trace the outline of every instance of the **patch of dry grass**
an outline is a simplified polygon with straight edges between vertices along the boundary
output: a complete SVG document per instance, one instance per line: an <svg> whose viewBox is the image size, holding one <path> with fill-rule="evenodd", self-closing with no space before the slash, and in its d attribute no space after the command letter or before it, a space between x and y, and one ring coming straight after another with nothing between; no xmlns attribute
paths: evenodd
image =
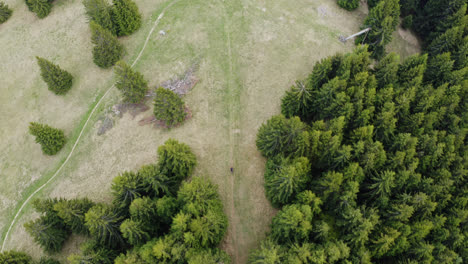
<svg viewBox="0 0 468 264"><path fill-rule="evenodd" d="M196 61L200 65L195 75L201 81L183 98L194 116L180 127L168 130L156 129L150 126L138 126L138 121L152 112L145 112L133 118L128 113L115 121L114 127L102 136L98 136L99 118L119 101L119 93L114 89L91 121L74 155L58 177L39 193L38 197L52 196L71 197L87 196L96 201L109 201L111 179L123 170L134 170L144 164L155 162L157 147L170 137L188 144L197 155L198 163L193 177L207 177L218 185L229 220L229 228L223 246L233 257L234 263L245 263L250 249L256 247L267 231L274 212L265 197L263 186L264 160L256 149L255 140L258 127L273 115L279 113L280 100L284 92L297 79L304 78L311 70L315 62L337 52L345 52L354 48L354 43L341 44L337 36L356 33L365 14L364 7L351 13L339 8L333 0L260 1L256 0L178 0L165 14L135 68L143 73L153 88L167 80L184 73ZM69 133L74 130L97 94L107 88L112 80L111 72L99 70L91 61L89 34L80 1L67 1L54 8L50 16L39 22L23 5L23 0L6 1L16 10L11 20L0 27L0 43L6 43L7 48L0 50L0 58L6 56L9 66L0 66L0 78L7 81L7 94L0 94L1 110L8 114L0 116L2 140L0 144L2 167L0 178L7 183L0 190L2 200L0 222L3 226L20 198L22 191L36 179L50 172L68 151L64 150L57 157L49 158L42 155L39 148L27 134L26 127L29 120L40 120L64 128ZM76 82L69 94L64 97L56 97L49 93L40 79L33 57L36 55L52 58L75 76ZM143 27L133 35L122 40L129 51L128 60L134 59L155 19L166 2L150 0L135 0L143 13ZM14 227L6 249L20 249L39 257L41 252L24 230L23 223L36 216L28 205L25 212ZM63 259L70 253L77 250L77 240L73 238L59 257ZM168 33L164 36L157 34L160 29ZM68 24L53 24L58 20Z"/></svg>

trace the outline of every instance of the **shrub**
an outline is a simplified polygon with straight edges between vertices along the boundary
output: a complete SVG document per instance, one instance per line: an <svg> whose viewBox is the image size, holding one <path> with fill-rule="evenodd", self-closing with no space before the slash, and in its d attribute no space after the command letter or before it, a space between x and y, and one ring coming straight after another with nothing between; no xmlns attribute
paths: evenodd
<svg viewBox="0 0 468 264"><path fill-rule="evenodd" d="M182 100L178 95L171 91L167 89L161 87L156 90L156 94L154 102L154 114L156 118L161 121L165 122L168 127L174 126L179 124L184 121L187 115L185 111L185 106Z"/></svg>
<svg viewBox="0 0 468 264"><path fill-rule="evenodd" d="M12 13L12 11L4 2L0 2L0 24L1 24L7 21L10 17Z"/></svg>
<svg viewBox="0 0 468 264"><path fill-rule="evenodd" d="M137 103L141 102L144 98L146 94L148 89L148 85L142 74L138 72L132 70L130 66L123 61L119 61L116 65L115 70L118 80L116 86L122 93L124 98L124 102L133 103Z"/></svg>
<svg viewBox="0 0 468 264"><path fill-rule="evenodd" d="M61 69L58 65L56 65L45 59L36 56L39 66L40 66L41 76L44 81L48 85L48 89L58 95L65 94L70 89L72 85L73 79L72 75L66 71Z"/></svg>
<svg viewBox="0 0 468 264"><path fill-rule="evenodd" d="M86 11L86 15L89 17L90 21L93 21L98 24L103 28L109 30L115 36L115 28L112 19L112 8L106 0L84 0L83 3Z"/></svg>
<svg viewBox="0 0 468 264"><path fill-rule="evenodd" d="M122 44L120 44L115 36L108 30L104 28L95 22L91 20L90 26L92 33L91 39L94 46L92 53L93 53L93 60L96 65L102 68L108 68L114 65L118 61L120 60L124 52L124 48Z"/></svg>
<svg viewBox="0 0 468 264"><path fill-rule="evenodd" d="M64 132L61 130L54 128L47 125L31 122L29 128L29 133L36 137L36 143L40 144L43 152L47 155L53 155L57 153L63 147L65 143L65 139Z"/></svg>
<svg viewBox="0 0 468 264"><path fill-rule="evenodd" d="M361 0L338 0L338 5L343 8L350 11L356 9L358 6L359 8L359 1Z"/></svg>
<svg viewBox="0 0 468 264"><path fill-rule="evenodd" d="M112 16L113 22L116 28L117 34L119 36L125 36L131 34L140 28L141 24L141 16L139 13L137 5L133 1L129 0L113 0Z"/></svg>
<svg viewBox="0 0 468 264"><path fill-rule="evenodd" d="M413 16L411 15L409 15L405 17L404 18L402 23L402 27L405 29L410 29L412 27L413 23Z"/></svg>
<svg viewBox="0 0 468 264"><path fill-rule="evenodd" d="M40 19L44 18L51 12L52 6L51 1L47 0L26 0L26 2L30 11L34 12Z"/></svg>

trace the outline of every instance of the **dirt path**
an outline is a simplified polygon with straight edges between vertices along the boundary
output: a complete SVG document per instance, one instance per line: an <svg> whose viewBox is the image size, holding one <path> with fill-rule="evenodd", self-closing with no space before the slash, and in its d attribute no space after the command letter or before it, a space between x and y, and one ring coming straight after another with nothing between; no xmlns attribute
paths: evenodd
<svg viewBox="0 0 468 264"><path fill-rule="evenodd" d="M70 152L65 160L53 175L44 184L40 186L32 193L28 196L19 209L16 213L11 223L10 224L2 244L1 250L0 252L3 252L10 233L19 216L24 208L33 197L46 186L59 174L62 169L68 162L72 156L91 118L100 104L107 95L116 85L111 85L104 94L99 100L90 113L79 134ZM179 0L173 0L163 9L158 17L154 23L153 26L148 34L144 44L135 60L131 65L132 67L138 62L142 55L148 43L150 38L153 33L159 22L163 17L166 10Z"/></svg>

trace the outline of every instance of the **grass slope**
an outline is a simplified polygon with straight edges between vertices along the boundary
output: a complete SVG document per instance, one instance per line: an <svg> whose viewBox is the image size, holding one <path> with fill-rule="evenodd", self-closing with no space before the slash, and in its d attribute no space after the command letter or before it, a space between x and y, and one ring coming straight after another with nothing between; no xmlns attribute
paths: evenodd
<svg viewBox="0 0 468 264"><path fill-rule="evenodd" d="M113 88L91 119L75 152L58 176L39 193L36 197L57 196L68 197L87 196L97 201L109 201L110 180L124 170L133 170L144 164L155 161L157 147L170 137L191 145L199 161L194 177L208 177L218 184L229 220L229 230L223 246L233 257L234 263L246 263L248 252L263 238L274 213L264 195L263 184L264 160L255 149L256 132L260 124L279 111L278 101L294 80L305 77L317 60L335 53L351 50L354 43L341 44L337 39L339 35L347 35L357 31L364 12L364 7L352 13L340 9L332 0L306 1L266 1L244 0L223 1L217 0L178 0L166 13L155 31L166 30L166 35L153 34L144 52L135 68L143 73L153 89L161 82L181 74L195 62L199 62L199 69L196 74L201 82L184 98L194 116L180 127L169 130L155 129L149 126L138 126L138 120L150 114L151 110L134 118L127 114L116 120L115 127L102 136L96 136L99 120L119 99L118 92ZM92 64L89 32L81 3L77 0L58 3L47 19L39 20L25 8L22 0L6 2L16 10L11 20L0 28L0 43L7 45L0 52L0 57L5 58L8 63L0 65L0 79L7 80L5 94L0 95L0 110L7 115L0 116L0 159L1 163L0 178L4 183L0 188L2 203L0 207L0 226L3 236L18 204L52 175L69 152L73 144L69 144L55 157L45 157L27 132L27 123L32 120L43 121L65 129L72 139L80 132L84 118L102 93L113 83L111 71L102 71ZM48 92L41 80L33 59L36 54L50 58L75 75L76 82L66 97L56 97ZM141 48L148 33L161 11L171 1L136 0L143 14L143 27L133 35L122 40L129 51L126 60L132 62ZM20 249L39 257L41 251L24 231L23 224L36 216L27 204L6 244L6 249ZM59 257L63 259L71 252L76 251L80 238L73 237ZM230 173L229 167L234 167L234 174Z"/></svg>

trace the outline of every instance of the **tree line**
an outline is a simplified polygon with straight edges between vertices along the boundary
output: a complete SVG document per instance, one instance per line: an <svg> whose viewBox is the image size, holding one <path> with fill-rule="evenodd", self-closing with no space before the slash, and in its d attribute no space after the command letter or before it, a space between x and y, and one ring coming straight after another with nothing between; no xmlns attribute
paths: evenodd
<svg viewBox="0 0 468 264"><path fill-rule="evenodd" d="M468 117L468 84L466 58L461 51L466 44L466 7L464 4L462 24L458 24L433 39L449 39L450 32L457 31L457 39L438 45L428 45L439 49L422 55L414 55L401 62L398 55L390 53L372 65L371 53L377 49L362 45L353 52L345 55L338 54L324 59L315 65L311 74L304 80L299 81L286 92L281 102L281 115L274 116L259 128L256 144L261 154L266 157L265 182L266 195L273 205L281 209L272 221L271 231L258 249L251 252L249 263L464 263L468 257L467 242L468 227L467 193L468 151L466 140ZM374 8L394 6L381 0Z"/></svg>
<svg viewBox="0 0 468 264"><path fill-rule="evenodd" d="M32 205L41 216L25 224L26 230L46 253L60 252L65 242L72 233L87 236L87 241L82 244L81 253L69 256L68 260L70 264L92 263L99 264L112 263L121 264L140 263L202 263L207 264L230 263L229 255L217 248L227 229L227 218L223 211L223 206L218 193L217 186L204 178L196 177L186 181L191 175L196 164L196 158L190 147L170 138L157 150L159 158L157 163L143 166L136 172L127 171L120 174L112 180L111 190L113 199L111 204L96 203L86 197L73 199L51 198L35 200ZM9 251L0 255L0 260L4 259L4 263L33 263L30 257L20 252Z"/></svg>

